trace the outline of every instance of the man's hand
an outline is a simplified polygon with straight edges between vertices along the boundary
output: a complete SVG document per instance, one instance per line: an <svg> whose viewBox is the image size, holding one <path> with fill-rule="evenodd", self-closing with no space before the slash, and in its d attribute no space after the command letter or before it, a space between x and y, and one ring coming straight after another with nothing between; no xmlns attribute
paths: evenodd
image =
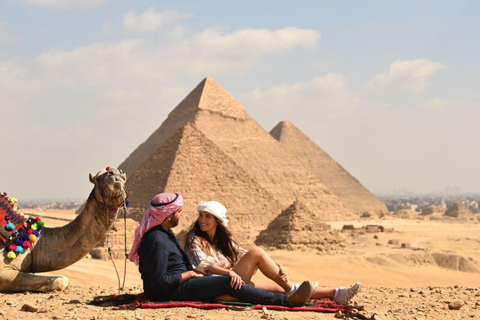
<svg viewBox="0 0 480 320"><path fill-rule="evenodd" d="M188 271L190 272L190 274L189 278L195 278L201 277L205 276L201 273L197 272L193 270Z"/></svg>
<svg viewBox="0 0 480 320"><path fill-rule="evenodd" d="M230 284L232 288L236 289L240 289L242 285L244 282L240 276L232 270L230 270L228 275L230 276L231 280Z"/></svg>
<svg viewBox="0 0 480 320"><path fill-rule="evenodd" d="M183 283L188 280L192 278L204 277L202 273L199 273L193 270L188 270L190 271L186 271L182 273L181 272L182 283Z"/></svg>

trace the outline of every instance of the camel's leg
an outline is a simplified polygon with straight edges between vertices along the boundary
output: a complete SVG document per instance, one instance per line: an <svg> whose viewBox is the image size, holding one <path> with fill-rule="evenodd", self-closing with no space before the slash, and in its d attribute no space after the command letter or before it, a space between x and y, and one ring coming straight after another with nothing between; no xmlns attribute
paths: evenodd
<svg viewBox="0 0 480 320"><path fill-rule="evenodd" d="M0 273L0 291L9 292L21 292L25 291L44 292L60 290L58 291L64 290L68 286L69 282L68 278L64 276L53 276L39 275L20 272L16 270L2 270Z"/></svg>

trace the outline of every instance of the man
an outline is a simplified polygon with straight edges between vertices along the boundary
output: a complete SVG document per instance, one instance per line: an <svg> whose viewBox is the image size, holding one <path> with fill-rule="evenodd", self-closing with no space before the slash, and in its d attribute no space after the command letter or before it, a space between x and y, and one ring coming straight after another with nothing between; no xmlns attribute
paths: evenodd
<svg viewBox="0 0 480 320"><path fill-rule="evenodd" d="M268 292L245 284L235 290L231 285L230 276L213 276L205 277L191 269L187 256L181 248L171 228L177 226L182 214L183 200L180 194L162 193L155 196L150 203L150 208L145 212L139 227L135 230L135 239L128 259L139 265L139 270L142 276L145 293L151 300L162 301L168 300L189 301L210 301L222 295L229 295L241 301L256 304L302 306L311 295L312 287L308 281L303 282L296 293L288 297L284 294Z"/></svg>

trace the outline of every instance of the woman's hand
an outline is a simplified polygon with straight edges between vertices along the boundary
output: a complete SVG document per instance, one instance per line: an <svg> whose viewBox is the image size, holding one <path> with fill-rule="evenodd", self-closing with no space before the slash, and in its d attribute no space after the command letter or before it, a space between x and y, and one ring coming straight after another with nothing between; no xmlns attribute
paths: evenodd
<svg viewBox="0 0 480 320"><path fill-rule="evenodd" d="M230 276L231 280L230 284L232 288L236 289L240 289L242 285L244 282L240 276L232 270L230 270L228 274Z"/></svg>
<svg viewBox="0 0 480 320"><path fill-rule="evenodd" d="M280 279L286 283L288 282L288 276L285 269L283 265L281 264L276 263L279 269L279 275Z"/></svg>

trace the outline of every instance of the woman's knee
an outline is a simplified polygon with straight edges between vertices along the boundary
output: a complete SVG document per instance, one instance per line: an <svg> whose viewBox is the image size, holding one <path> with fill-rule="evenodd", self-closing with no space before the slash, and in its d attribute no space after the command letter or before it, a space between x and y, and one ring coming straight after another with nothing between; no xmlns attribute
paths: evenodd
<svg viewBox="0 0 480 320"><path fill-rule="evenodd" d="M259 257L266 255L266 253L263 249L256 246L254 246L247 252L250 253L252 255Z"/></svg>

